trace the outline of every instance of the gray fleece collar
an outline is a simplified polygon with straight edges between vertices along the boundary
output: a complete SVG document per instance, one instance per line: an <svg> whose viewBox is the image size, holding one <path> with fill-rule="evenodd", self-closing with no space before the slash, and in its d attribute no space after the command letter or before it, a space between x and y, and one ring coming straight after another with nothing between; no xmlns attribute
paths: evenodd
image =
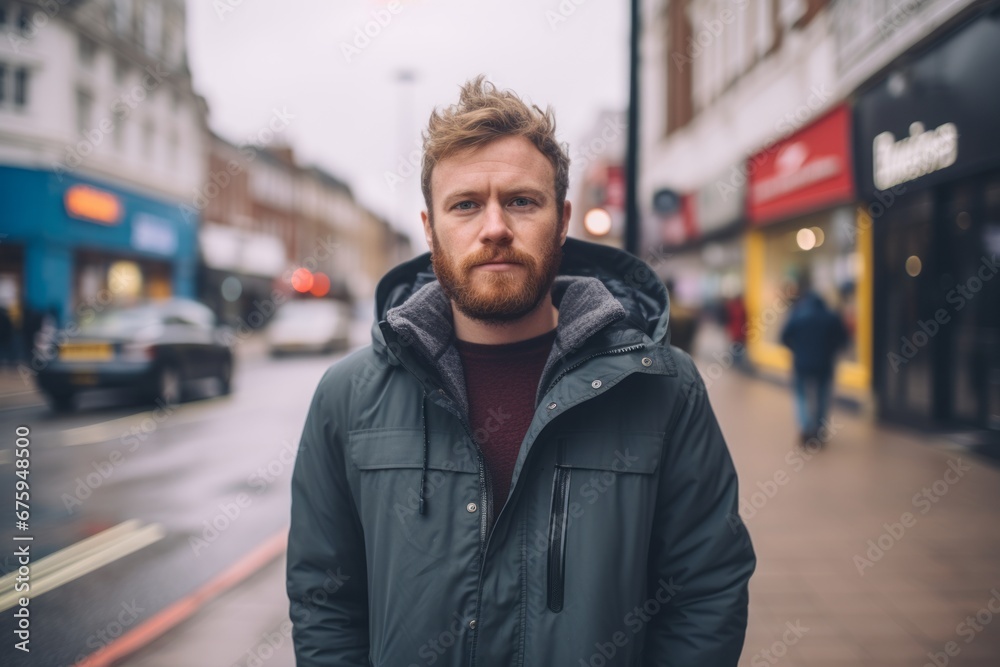
<svg viewBox="0 0 1000 667"><path fill-rule="evenodd" d="M424 285L400 305L386 311L386 320L396 333L413 341L414 348L437 370L446 390L457 399L464 414L468 415L468 401L461 358L455 346L451 304L439 282L435 280ZM609 325L625 318L627 314L625 308L600 280L593 277L560 275L555 278L552 289L552 300L559 313L556 336L550 353L542 372L535 403L537 405L548 378L559 361L569 353L581 347L586 340Z"/></svg>

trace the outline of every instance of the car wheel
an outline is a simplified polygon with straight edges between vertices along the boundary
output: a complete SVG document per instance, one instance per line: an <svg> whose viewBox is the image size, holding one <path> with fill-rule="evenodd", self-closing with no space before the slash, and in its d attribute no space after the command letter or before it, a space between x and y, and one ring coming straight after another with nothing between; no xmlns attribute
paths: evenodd
<svg viewBox="0 0 1000 667"><path fill-rule="evenodd" d="M70 412L75 408L76 402L76 394L70 391L51 394L47 394L46 397L52 409L57 412Z"/></svg>
<svg viewBox="0 0 1000 667"><path fill-rule="evenodd" d="M221 362L220 366L218 379L219 379L220 394L227 395L231 393L232 371L232 359L226 358Z"/></svg>
<svg viewBox="0 0 1000 667"><path fill-rule="evenodd" d="M168 364L161 368L157 377L157 383L155 393L155 398L163 404L169 406L179 404L182 398L182 381L180 373L175 366Z"/></svg>

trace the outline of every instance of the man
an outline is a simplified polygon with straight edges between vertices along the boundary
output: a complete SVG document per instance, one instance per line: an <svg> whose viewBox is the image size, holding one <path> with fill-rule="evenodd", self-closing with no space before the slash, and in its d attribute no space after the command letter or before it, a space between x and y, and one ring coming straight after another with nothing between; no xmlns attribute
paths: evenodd
<svg viewBox="0 0 1000 667"><path fill-rule="evenodd" d="M848 335L842 319L828 308L822 298L811 289L807 277L804 273L798 284L799 296L781 333L781 342L791 350L793 358L793 375L797 417L800 431L800 443L805 444L815 437L821 445L823 438L818 438L828 411L834 372L834 362L838 350L848 343Z"/></svg>
<svg viewBox="0 0 1000 667"><path fill-rule="evenodd" d="M433 114L425 137L422 185L427 208L422 217L430 252L394 268L378 283L373 343L331 366L315 392L294 467L287 577L298 667L448 665L567 667L581 665L736 666L745 637L748 580L756 564L753 549L738 515L737 477L702 381L689 356L668 346L668 292L647 265L623 251L566 238L571 206L566 200L568 157L556 141L553 112L525 105L514 93L498 91L480 77L462 87L459 104Z"/></svg>

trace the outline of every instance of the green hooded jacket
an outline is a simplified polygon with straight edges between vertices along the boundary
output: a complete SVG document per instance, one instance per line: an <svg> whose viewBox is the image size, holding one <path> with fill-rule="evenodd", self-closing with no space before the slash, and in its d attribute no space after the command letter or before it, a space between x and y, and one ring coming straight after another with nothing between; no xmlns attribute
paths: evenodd
<svg viewBox="0 0 1000 667"><path fill-rule="evenodd" d="M689 356L668 343L668 291L647 264L620 250L567 237L551 297L559 313L556 337L537 390L535 414L521 445L507 498L492 498L490 478L470 425L461 361L455 346L450 303L433 273L428 252L393 269L378 283L372 343L331 365L315 391L294 465L286 579L298 667L522 666L543 667L612 666L735 667L744 643L748 601L747 584L757 562L748 534L738 515L737 476L702 380Z"/></svg>

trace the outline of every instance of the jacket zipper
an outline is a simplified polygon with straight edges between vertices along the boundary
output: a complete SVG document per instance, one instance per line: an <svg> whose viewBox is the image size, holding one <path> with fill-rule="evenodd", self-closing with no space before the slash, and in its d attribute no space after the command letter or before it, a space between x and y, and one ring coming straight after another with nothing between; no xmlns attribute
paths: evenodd
<svg viewBox="0 0 1000 667"><path fill-rule="evenodd" d="M571 469L556 464L554 473L549 528L547 582L547 605L550 610L557 613L563 609L565 581L565 556L568 508L570 492Z"/></svg>
<svg viewBox="0 0 1000 667"><path fill-rule="evenodd" d="M646 343L639 343L625 347L599 352L589 356L562 370L550 383L546 390L542 395L543 396L549 392L559 380L571 371L575 369L594 358L601 356L611 355L635 351L646 348Z"/></svg>

